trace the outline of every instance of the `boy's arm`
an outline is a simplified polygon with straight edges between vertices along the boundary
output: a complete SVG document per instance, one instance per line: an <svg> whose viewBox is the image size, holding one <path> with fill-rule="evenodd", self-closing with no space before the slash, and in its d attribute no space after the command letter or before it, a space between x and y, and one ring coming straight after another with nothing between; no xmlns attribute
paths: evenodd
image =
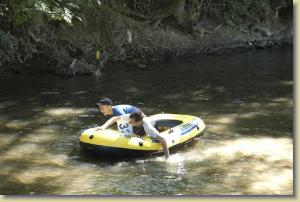
<svg viewBox="0 0 300 202"><path fill-rule="evenodd" d="M121 116L116 116L109 119L109 120L105 122L102 126L94 128L97 130L103 130L110 126L114 123L120 120L121 118Z"/></svg>
<svg viewBox="0 0 300 202"><path fill-rule="evenodd" d="M162 145L166 160L169 156L169 150L167 144L167 142L165 138L161 136L154 126L153 126L149 120L144 120L144 122L147 126L149 130L149 132L153 133L156 137L157 139Z"/></svg>
<svg viewBox="0 0 300 202"><path fill-rule="evenodd" d="M142 112L144 111L139 110L142 115L142 117L143 117L147 116Z"/></svg>

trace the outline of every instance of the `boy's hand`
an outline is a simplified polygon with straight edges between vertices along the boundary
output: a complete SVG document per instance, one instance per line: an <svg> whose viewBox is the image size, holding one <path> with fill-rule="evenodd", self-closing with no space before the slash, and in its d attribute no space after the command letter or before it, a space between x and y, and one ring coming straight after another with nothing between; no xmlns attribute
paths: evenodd
<svg viewBox="0 0 300 202"><path fill-rule="evenodd" d="M106 129L105 128L101 126L99 127L95 127L96 132L97 131L102 130Z"/></svg>

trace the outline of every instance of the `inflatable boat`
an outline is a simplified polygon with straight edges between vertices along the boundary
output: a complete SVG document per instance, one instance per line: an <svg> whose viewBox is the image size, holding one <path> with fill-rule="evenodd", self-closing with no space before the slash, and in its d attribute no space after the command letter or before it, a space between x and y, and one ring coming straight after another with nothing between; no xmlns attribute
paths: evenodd
<svg viewBox="0 0 300 202"><path fill-rule="evenodd" d="M100 130L96 131L93 127L84 131L81 135L79 140L81 148L96 155L110 157L135 157L163 153L162 146L160 142L148 135L142 136L135 135L135 134L127 136L117 130L112 129ZM203 135L205 131L205 124L200 118L188 115L168 114L157 114L149 117L151 121L162 136L166 139L169 150L176 148L190 141L194 138Z"/></svg>

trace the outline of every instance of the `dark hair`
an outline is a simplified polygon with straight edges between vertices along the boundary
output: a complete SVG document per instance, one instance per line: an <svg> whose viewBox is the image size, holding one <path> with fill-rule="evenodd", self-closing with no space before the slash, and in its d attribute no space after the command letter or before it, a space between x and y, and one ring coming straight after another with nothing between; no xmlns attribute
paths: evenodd
<svg viewBox="0 0 300 202"><path fill-rule="evenodd" d="M138 122L143 120L143 117L140 111L135 112L131 113L129 117L130 117L130 118L135 120L135 122Z"/></svg>

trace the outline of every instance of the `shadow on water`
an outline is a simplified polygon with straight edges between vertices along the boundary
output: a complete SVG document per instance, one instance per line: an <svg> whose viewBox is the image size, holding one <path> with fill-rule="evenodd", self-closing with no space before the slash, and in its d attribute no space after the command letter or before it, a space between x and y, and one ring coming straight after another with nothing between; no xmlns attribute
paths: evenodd
<svg viewBox="0 0 300 202"><path fill-rule="evenodd" d="M288 49L273 49L232 55L216 56L207 56L162 64L153 64L149 70L138 70L134 67L124 67L116 66L106 70L102 78L90 77L82 77L70 78L50 76L33 77L25 76L2 77L0 81L0 153L0 194L99 194L103 195L118 194L152 194L156 195L175 194L264 194L293 194L293 82L292 51ZM203 139L194 141L189 145L171 154L170 158L166 161L163 156L156 156L133 159L106 159L91 156L81 151L78 141L79 135L83 130L103 123L105 119L100 115L94 103L103 95L109 96L117 103L129 103L140 107L146 114L167 113L190 114L202 118L208 127Z"/></svg>

